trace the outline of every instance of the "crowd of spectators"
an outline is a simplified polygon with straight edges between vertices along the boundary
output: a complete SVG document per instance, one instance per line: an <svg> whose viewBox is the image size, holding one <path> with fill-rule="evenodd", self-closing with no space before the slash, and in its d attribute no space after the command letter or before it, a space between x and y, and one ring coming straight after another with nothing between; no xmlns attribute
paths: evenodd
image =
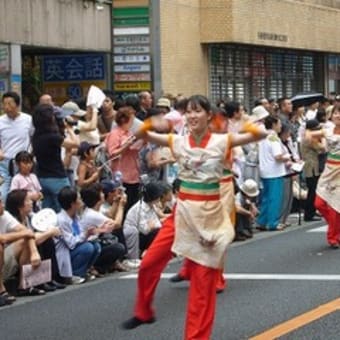
<svg viewBox="0 0 340 340"><path fill-rule="evenodd" d="M161 117L172 122L174 133L187 134L185 118L186 98L180 94L176 98L164 97L154 101L151 93L145 91L136 96L131 95L124 99L116 98L112 91L104 91L105 99L100 109L86 105L84 100L67 102L58 108L49 94L44 94L32 115L20 112L20 97L14 92L5 93L2 98L4 112L0 119L0 173L1 177L0 228L0 306L13 303L15 299L12 293L19 295L39 295L74 284L81 284L112 272L138 269L141 259L162 226L162 222L171 212L175 203L179 182L176 178L177 167L170 149L135 140L134 135L146 118ZM241 103L230 101L220 101L214 110L211 128L214 132L238 132L247 119L262 125L270 132L264 141L234 148L229 169L233 176L235 191L236 234L235 241L243 241L254 236L254 230L282 230L289 226L288 217L292 211L304 210L304 220L308 222L320 218L313 205L317 182L324 165L327 149L323 139L304 139L304 131L331 125L329 118L335 99L314 103L307 107L293 106L289 98L282 98L276 101L259 98L249 114ZM43 259L51 259L51 281L23 290L20 280L20 266L26 263L38 268ZM46 208L53 209L57 215L57 223L43 232L38 232L31 223L33 215Z"/></svg>

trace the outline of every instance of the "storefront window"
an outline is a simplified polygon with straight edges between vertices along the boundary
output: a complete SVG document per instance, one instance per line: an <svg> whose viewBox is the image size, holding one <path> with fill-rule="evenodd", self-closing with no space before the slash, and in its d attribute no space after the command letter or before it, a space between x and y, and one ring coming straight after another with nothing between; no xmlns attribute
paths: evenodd
<svg viewBox="0 0 340 340"><path fill-rule="evenodd" d="M262 97L273 98L277 99L283 96L291 97L299 92L312 91L323 91L323 76L322 55L315 53L260 48L232 45L213 45L209 47L210 67L210 95L215 102L220 99L229 100L236 100L242 102L248 109L252 109L255 99Z"/></svg>
<svg viewBox="0 0 340 340"><path fill-rule="evenodd" d="M332 55L328 57L328 80L329 78L328 85L329 93L334 92L338 94L340 93L340 56L336 56Z"/></svg>

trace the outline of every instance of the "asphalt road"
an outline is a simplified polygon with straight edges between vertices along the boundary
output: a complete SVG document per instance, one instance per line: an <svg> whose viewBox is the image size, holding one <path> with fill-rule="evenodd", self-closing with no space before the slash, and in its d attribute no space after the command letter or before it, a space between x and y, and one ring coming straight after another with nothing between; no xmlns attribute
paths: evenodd
<svg viewBox="0 0 340 340"><path fill-rule="evenodd" d="M338 298L340 294L340 250L333 250L327 247L324 232L315 229L324 223L315 223L298 227L291 227L282 232L269 232L258 234L250 241L233 244L228 251L226 272L229 277L227 290L218 296L216 319L212 339L247 339L262 333L275 326ZM12 306L0 309L0 338L5 340L70 339L120 339L181 340L185 315L188 282L172 284L165 277L159 284L155 304L157 315L157 322L151 325L142 326L132 331L124 331L119 328L120 323L132 315L136 282L134 273L115 274L80 286L75 286L41 297L21 298ZM339 339L340 326L339 319L339 311L335 310L311 322L305 320L301 326L278 337L284 339ZM169 276L178 270L180 263L174 260L167 268L163 276ZM263 339L270 339L267 334Z"/></svg>

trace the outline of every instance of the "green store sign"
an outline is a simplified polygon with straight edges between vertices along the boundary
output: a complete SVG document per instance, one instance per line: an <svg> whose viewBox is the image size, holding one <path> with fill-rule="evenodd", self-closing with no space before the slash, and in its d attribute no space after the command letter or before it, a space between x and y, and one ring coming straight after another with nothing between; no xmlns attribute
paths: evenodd
<svg viewBox="0 0 340 340"><path fill-rule="evenodd" d="M149 8L147 7L133 7L129 8L113 8L113 26L116 27L121 27L142 26L148 26L149 24Z"/></svg>

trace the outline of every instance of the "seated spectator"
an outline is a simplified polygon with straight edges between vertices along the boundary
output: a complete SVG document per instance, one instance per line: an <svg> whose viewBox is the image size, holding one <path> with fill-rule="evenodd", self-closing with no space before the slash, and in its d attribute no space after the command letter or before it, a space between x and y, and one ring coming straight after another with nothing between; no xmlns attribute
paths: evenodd
<svg viewBox="0 0 340 340"><path fill-rule="evenodd" d="M34 211L38 211L40 207L40 201L42 200L43 196L41 191L42 189L40 185L39 181L36 175L32 173L33 163L33 158L32 154L31 154L26 151L21 151L16 155L15 160L19 172L13 178L11 184L10 191L18 189L23 189L28 191L28 196L33 202Z"/></svg>
<svg viewBox="0 0 340 340"><path fill-rule="evenodd" d="M50 259L51 261L52 281L34 288L26 290L20 290L19 295L41 295L47 292L53 291L58 288L61 289L66 287L59 283L60 279L59 271L56 256L56 252L53 237L58 237L61 233L59 228L55 226L51 226L46 232L35 232L31 224L33 205L28 191L23 189L16 189L9 193L6 200L6 210L23 225L34 232L35 240L41 259L44 260Z"/></svg>
<svg viewBox="0 0 340 340"><path fill-rule="evenodd" d="M121 221L117 221L107 217L99 211L101 206L104 201L101 184L95 183L82 189L80 193L85 206L84 212L81 217L80 224L82 230L85 231L93 227L95 228L95 234L99 243L101 244L102 248L101 253L94 264L95 271L92 272L97 275L96 271L102 274L112 270L117 260L121 260L125 254L126 250L124 245L119 242L117 237L112 234L113 230L121 228Z"/></svg>
<svg viewBox="0 0 340 340"><path fill-rule="evenodd" d="M117 227L116 229L112 231L112 234L116 236L121 244L123 244L125 248L125 257L127 254L127 244L136 244L138 241L138 232L134 227L128 231L123 232L123 223L124 207L126 203L126 196L123 188L120 181L117 179L115 180L103 180L101 183L103 190L105 200L102 204L100 208L100 212L112 219L117 223ZM117 260L115 264L115 269L121 271L128 271L132 269L136 269L138 267L139 263L125 259L122 261Z"/></svg>
<svg viewBox="0 0 340 340"><path fill-rule="evenodd" d="M3 202L0 199L0 307L6 305L12 304L16 299L7 293L4 283L19 272L19 266L26 264L30 264L35 268L39 266L41 262L41 259L35 243L35 236L33 232L22 225L8 212L4 210Z"/></svg>
<svg viewBox="0 0 340 340"><path fill-rule="evenodd" d="M124 189L119 181L111 180L102 180L101 184L104 195L104 202L101 204L99 212L101 213L114 221L116 225L116 229L111 232L118 237L120 242L125 245L125 240L124 235L122 230L122 226L124 211L124 207L126 203L126 196L124 192Z"/></svg>
<svg viewBox="0 0 340 340"><path fill-rule="evenodd" d="M56 244L59 269L63 263L67 263L65 260L65 252L59 251L63 249L68 249L70 254L71 270L68 268L63 268L64 272L60 274L67 278L69 283L73 283L77 284L85 282L86 279L91 279L92 277L87 274L89 270L94 264L100 253L100 245L96 242L90 242L89 238L95 234L95 229L94 227L81 230L77 214L81 206L81 202L75 189L69 187L65 187L58 193L58 200L62 209L58 216L58 225L61 229L62 234L60 241Z"/></svg>
<svg viewBox="0 0 340 340"><path fill-rule="evenodd" d="M259 193L258 186L256 182L252 179L247 179L240 185L240 191L236 195L235 199L236 215L236 224L235 228L236 230L236 234L235 241L243 241L249 238L253 237L253 229L252 231L253 224L258 213L258 210L254 202Z"/></svg>
<svg viewBox="0 0 340 340"><path fill-rule="evenodd" d="M177 195L179 191L180 187L180 184L181 182L179 178L177 178L173 181L172 186L172 190L174 198L174 201L176 201Z"/></svg>
<svg viewBox="0 0 340 340"><path fill-rule="evenodd" d="M77 185L81 188L97 182L100 177L101 167L97 168L94 163L95 157L95 148L98 146L89 143L83 140L80 145L78 150L78 154L80 158L80 162L78 166L77 173L78 180L77 181Z"/></svg>
<svg viewBox="0 0 340 340"><path fill-rule="evenodd" d="M142 191L142 199L132 206L127 213L123 228L124 234L127 230L134 229L139 231L139 248L135 243L132 248L128 243L128 254L130 259L138 259L140 255L148 248L157 234L161 226L161 222L155 210L154 205L158 203L163 192L161 186L156 182L151 182L144 185Z"/></svg>
<svg viewBox="0 0 340 340"><path fill-rule="evenodd" d="M174 204L174 200L172 191L172 187L169 184L165 183L160 183L163 192L160 198L159 203L160 204L155 205L156 212L158 216L162 223L168 216L169 216L172 210Z"/></svg>

